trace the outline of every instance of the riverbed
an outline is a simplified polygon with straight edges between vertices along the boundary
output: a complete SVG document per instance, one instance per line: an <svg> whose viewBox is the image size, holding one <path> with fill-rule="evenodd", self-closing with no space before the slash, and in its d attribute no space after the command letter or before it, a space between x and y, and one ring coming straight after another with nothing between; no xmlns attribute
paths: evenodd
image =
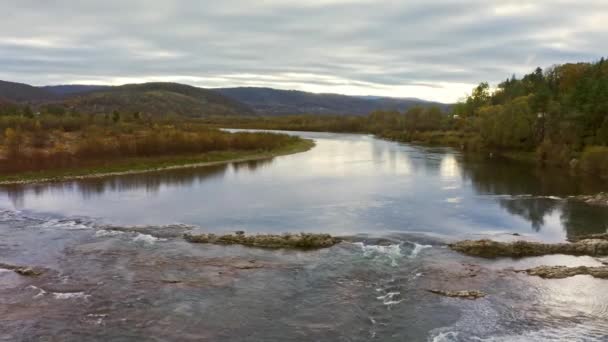
<svg viewBox="0 0 608 342"><path fill-rule="evenodd" d="M0 187L0 262L43 268L42 276L27 278L10 271L0 271L0 340L87 341L173 341L371 341L607 341L608 332L608 281L582 276L548 281L513 271L537 265L600 265L607 260L588 257L547 256L538 258L487 260L463 256L444 247L447 242L465 238L524 239L559 242L578 235L607 232L608 210L572 200L568 196L608 191L608 186L601 181L577 177L561 170L543 169L484 156L467 156L449 148L422 147L385 141L366 135L300 132L292 133L315 140L317 146L308 152L257 161L61 183ZM189 244L180 237L184 232L231 232L239 230L249 233L320 232L345 237L347 241L322 251L275 251L249 248ZM488 296L475 300L447 298L430 293L429 289L484 291Z"/></svg>

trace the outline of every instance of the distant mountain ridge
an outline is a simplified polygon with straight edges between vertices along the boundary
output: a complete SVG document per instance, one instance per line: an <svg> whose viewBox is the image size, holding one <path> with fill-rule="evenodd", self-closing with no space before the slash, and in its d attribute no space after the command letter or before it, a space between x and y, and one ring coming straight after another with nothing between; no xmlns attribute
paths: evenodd
<svg viewBox="0 0 608 342"><path fill-rule="evenodd" d="M41 106L51 104L84 113L94 114L107 113L115 111L144 113L156 116L171 115L178 115L190 117L202 117L215 115L270 116L296 114L359 115L366 115L377 110L393 110L404 111L414 106L437 106L444 110L448 109L450 105L411 98L396 98L373 96L351 96L336 94L319 94L293 90L281 90L269 88L247 87L206 89L177 83L148 83L117 86L91 85L58 85L37 87L19 83L0 81L0 105L13 104L29 104L35 106Z"/></svg>
<svg viewBox="0 0 608 342"><path fill-rule="evenodd" d="M16 102L39 102L53 100L56 96L52 93L44 89L26 84L4 81L0 81L0 98L4 98L6 100Z"/></svg>
<svg viewBox="0 0 608 342"><path fill-rule="evenodd" d="M255 115L254 111L248 106L214 91L177 83L154 83L132 84L117 86L77 85L66 85L35 87L25 84L0 81L0 97L6 102L13 102L38 106L43 106L51 104L55 107L61 107L83 113L92 114L106 114L115 111L130 113L137 112L154 116L175 115L189 117L201 117L217 115L243 115L248 116Z"/></svg>
<svg viewBox="0 0 608 342"><path fill-rule="evenodd" d="M57 96L63 97L67 97L72 95L76 95L105 90L109 90L113 86L97 85L54 85L50 86L45 86L39 87Z"/></svg>
<svg viewBox="0 0 608 342"><path fill-rule="evenodd" d="M270 88L246 87L237 87L235 88L220 88L212 89L248 105L261 115L313 114L365 115L376 110L395 110L404 111L415 106L437 106L444 110L448 109L450 105L411 98L396 98L373 96L352 96L336 94L319 94L293 90L281 90Z"/></svg>
<svg viewBox="0 0 608 342"><path fill-rule="evenodd" d="M102 88L95 90L88 88L81 88L77 91L63 87L61 92L75 94L64 101L71 108L75 108L79 111L87 113L96 114L108 113L113 111L138 112L154 115L176 115L190 117L201 117L217 115L254 115L253 110L246 105L213 91L177 83L144 83Z"/></svg>

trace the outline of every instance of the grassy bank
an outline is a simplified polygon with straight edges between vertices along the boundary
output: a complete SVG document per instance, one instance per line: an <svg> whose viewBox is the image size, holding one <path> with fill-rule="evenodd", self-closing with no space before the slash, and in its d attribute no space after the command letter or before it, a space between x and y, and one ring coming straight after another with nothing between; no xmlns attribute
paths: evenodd
<svg viewBox="0 0 608 342"><path fill-rule="evenodd" d="M239 150L213 151L205 153L174 156L142 157L125 158L108 160L91 161L89 166L84 166L72 168L43 170L0 175L0 185L23 184L65 181L69 180L94 178L161 171L174 169L203 167L225 163L256 160L297 153L306 151L314 147L314 141L305 139L298 139L288 145L268 150Z"/></svg>

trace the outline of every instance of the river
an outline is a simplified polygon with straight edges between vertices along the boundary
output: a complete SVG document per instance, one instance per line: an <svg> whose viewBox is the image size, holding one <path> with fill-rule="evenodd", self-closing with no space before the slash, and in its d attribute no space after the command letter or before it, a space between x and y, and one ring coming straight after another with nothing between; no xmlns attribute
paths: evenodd
<svg viewBox="0 0 608 342"><path fill-rule="evenodd" d="M576 235L605 232L608 225L608 210L568 199L569 195L590 194L608 189L605 182L568 175L564 170L542 169L489 157L470 157L448 148L421 147L380 140L368 135L299 132L291 133L316 140L316 147L307 152L264 160L210 167L49 184L0 187L0 263L35 266L46 270L40 277L25 277L0 269L0 341L142 341L314 341L608 341L608 282L584 276L548 281L512 271L536 265L599 265L607 260L588 257L547 256L538 258L486 260L463 256L444 247L446 242L467 238L515 239L514 234L535 240L558 242ZM267 250L190 244L179 237L185 232L230 232L238 230L250 233L324 232L347 237L349 241L328 249L312 252ZM445 298L426 291L433 288L454 290L471 289L483 290L489 296L476 300Z"/></svg>

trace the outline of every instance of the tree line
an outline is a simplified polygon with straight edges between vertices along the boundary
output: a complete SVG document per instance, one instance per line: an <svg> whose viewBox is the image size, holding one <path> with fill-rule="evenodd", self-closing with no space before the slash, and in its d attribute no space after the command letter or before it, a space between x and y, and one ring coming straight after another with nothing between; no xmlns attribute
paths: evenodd
<svg viewBox="0 0 608 342"><path fill-rule="evenodd" d="M414 107L404 112L396 111L376 111L366 116L339 116L301 115L281 117L226 119L218 118L207 119L209 123L256 128L365 133L372 133L385 138L401 141L455 146L468 151L491 151L501 153L518 152L533 156L539 163L570 167L598 174L608 174L608 62L603 58L597 62L556 65L545 70L538 68L531 73L519 78L511 76L493 88L486 82L482 82L472 90L471 94L452 106L447 113L436 107Z"/></svg>

